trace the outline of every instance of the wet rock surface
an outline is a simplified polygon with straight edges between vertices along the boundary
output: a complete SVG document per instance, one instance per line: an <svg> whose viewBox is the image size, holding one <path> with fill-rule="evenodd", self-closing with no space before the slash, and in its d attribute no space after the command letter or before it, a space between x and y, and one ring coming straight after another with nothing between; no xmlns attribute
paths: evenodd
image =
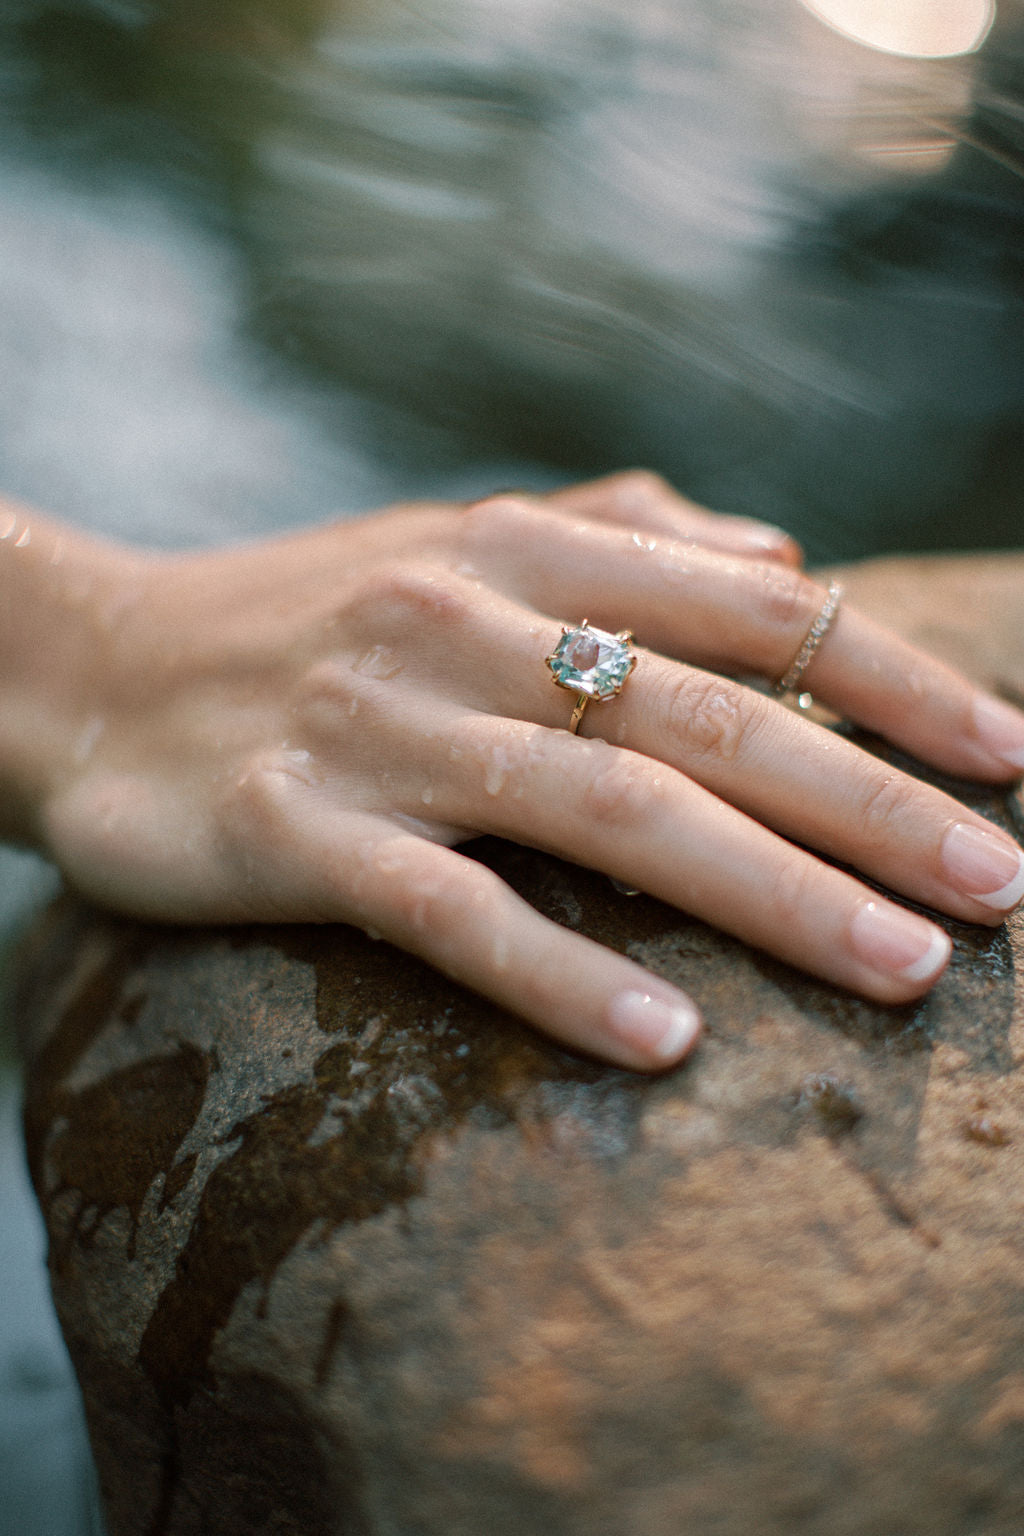
<svg viewBox="0 0 1024 1536"><path fill-rule="evenodd" d="M475 1536L494 1529L549 1536L791 1536L1019 1536L1024 1489L1024 920L992 931L953 924L955 962L928 1000L885 1011L802 977L646 897L625 898L600 876L488 840L473 849L553 918L629 952L696 994L709 1030L692 1064L653 1081L569 1055L411 959L346 928L172 931L113 920L68 899L52 909L26 946L20 1014L29 1069L28 1132L34 1179L49 1225L53 1290L83 1388L113 1536L304 1532L304 1536ZM1009 693L1024 688L1024 559L890 562L851 573L854 595ZM958 784L957 791L1000 824L1012 825L1013 797Z"/></svg>

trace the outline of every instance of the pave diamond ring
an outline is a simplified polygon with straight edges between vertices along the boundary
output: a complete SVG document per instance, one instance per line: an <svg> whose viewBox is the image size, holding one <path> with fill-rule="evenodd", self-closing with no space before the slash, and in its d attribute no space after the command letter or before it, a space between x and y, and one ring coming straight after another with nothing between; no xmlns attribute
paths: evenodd
<svg viewBox="0 0 1024 1536"><path fill-rule="evenodd" d="M618 694L635 666L638 658L629 648L634 635L627 629L615 634L593 627L584 619L578 627L563 627L561 639L546 660L556 685L578 694L568 728L571 733L577 733L585 709L589 701L605 702Z"/></svg>
<svg viewBox="0 0 1024 1536"><path fill-rule="evenodd" d="M806 670L836 618L844 589L838 581L831 581L826 597L822 605L791 664L775 685L775 693L779 695L795 692Z"/></svg>

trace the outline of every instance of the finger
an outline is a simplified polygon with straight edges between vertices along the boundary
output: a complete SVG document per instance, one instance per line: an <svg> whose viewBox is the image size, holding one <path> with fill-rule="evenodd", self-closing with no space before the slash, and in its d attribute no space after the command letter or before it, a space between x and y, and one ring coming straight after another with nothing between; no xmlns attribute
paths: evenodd
<svg viewBox="0 0 1024 1536"><path fill-rule="evenodd" d="M461 804L463 818L478 829L532 844L634 885L806 971L886 1003L904 1002L926 991L947 963L951 947L945 934L931 922L877 896L848 874L820 862L666 765L599 740L588 740L529 724L478 715L448 724L445 736L458 732L460 751L458 782L444 785L440 760L434 806L444 815L449 794Z"/></svg>
<svg viewBox="0 0 1024 1536"><path fill-rule="evenodd" d="M697 541L709 548L799 566L803 555L798 543L784 530L756 519L713 512L683 497L662 476L648 470L629 470L595 480L567 487L546 496L544 501L561 511L597 522L610 522L650 536Z"/></svg>
<svg viewBox="0 0 1024 1536"><path fill-rule="evenodd" d="M844 739L734 681L651 657L644 659L646 673L608 708L610 735L651 758L669 763L777 832L855 868L911 899L970 922L997 923L1024 897L1024 855L1011 837L942 791L896 769ZM585 715L582 729L603 735L601 706Z"/></svg>
<svg viewBox="0 0 1024 1536"><path fill-rule="evenodd" d="M1024 713L971 683L955 670L899 638L854 609L841 610L834 629L805 672L805 683L825 702L926 761L962 776L998 781L1019 776L1024 768Z"/></svg>
<svg viewBox="0 0 1024 1536"><path fill-rule="evenodd" d="M916 779L740 683L642 652L637 667L616 699L589 703L580 726L580 736L600 736L678 770L776 832L856 868L902 895L967 921L997 923L1024 897L1024 856L1012 838L940 790ZM564 728L569 724L574 694L552 686L538 653L544 645L543 626L511 605L494 604L479 620L474 644L445 658L448 685L493 715ZM424 739L423 756L429 756L429 735L439 728L437 712L413 725L420 711L415 699L408 698L409 730ZM486 779L501 786L503 764L500 736L489 750ZM442 728L447 752L461 752L460 715Z"/></svg>
<svg viewBox="0 0 1024 1536"><path fill-rule="evenodd" d="M715 551L669 542L653 551L637 547L626 530L611 526L568 524L537 504L511 499L499 507L483 508L468 529L481 564L501 574L495 579L502 592L540 612L573 619L587 615L596 625L614 631L628 625L648 647L714 670L752 672L774 681L786 672L825 601L825 588L800 572L776 563L741 560ZM805 685L833 708L946 771L986 781L1008 780L1024 770L1024 714L977 688L958 673L843 605L803 676Z"/></svg>
<svg viewBox="0 0 1024 1536"><path fill-rule="evenodd" d="M698 1011L690 998L621 955L544 918L484 866L452 850L395 828L382 818L337 815L318 792L296 793L295 781L269 772L248 784L246 815L257 820L264 857L263 882L274 909L300 918L354 923L412 953L567 1045L631 1069L656 1072L679 1062L693 1046L701 1029Z"/></svg>

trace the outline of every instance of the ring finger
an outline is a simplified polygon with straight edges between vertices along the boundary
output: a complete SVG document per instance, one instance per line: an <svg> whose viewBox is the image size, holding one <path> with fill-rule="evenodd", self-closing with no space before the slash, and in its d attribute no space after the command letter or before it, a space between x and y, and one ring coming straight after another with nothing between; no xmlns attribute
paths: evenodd
<svg viewBox="0 0 1024 1536"><path fill-rule="evenodd" d="M825 588L783 563L740 559L694 545L669 542L652 552L635 543L627 528L573 522L534 502L509 496L468 511L463 531L477 566L491 573L494 587L539 613L573 618L584 615L613 632L627 623L651 649L717 670L746 672L777 680L787 670L825 600ZM844 606L807 670L808 685L835 709L947 771L986 780L1006 780L1024 769L1024 715L977 689L957 673Z"/></svg>

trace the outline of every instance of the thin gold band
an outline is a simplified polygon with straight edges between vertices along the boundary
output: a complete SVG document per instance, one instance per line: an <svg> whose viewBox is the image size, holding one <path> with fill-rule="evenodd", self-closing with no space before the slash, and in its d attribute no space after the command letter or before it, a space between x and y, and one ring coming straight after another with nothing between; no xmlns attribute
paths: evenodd
<svg viewBox="0 0 1024 1536"><path fill-rule="evenodd" d="M584 693L580 693L577 697L576 701L568 727L569 732L573 734L577 733L585 710L590 697Z"/></svg>
<svg viewBox="0 0 1024 1536"><path fill-rule="evenodd" d="M839 582L831 581L825 600L788 669L775 685L775 694L782 695L795 691L814 656L835 621L843 594L843 588Z"/></svg>

